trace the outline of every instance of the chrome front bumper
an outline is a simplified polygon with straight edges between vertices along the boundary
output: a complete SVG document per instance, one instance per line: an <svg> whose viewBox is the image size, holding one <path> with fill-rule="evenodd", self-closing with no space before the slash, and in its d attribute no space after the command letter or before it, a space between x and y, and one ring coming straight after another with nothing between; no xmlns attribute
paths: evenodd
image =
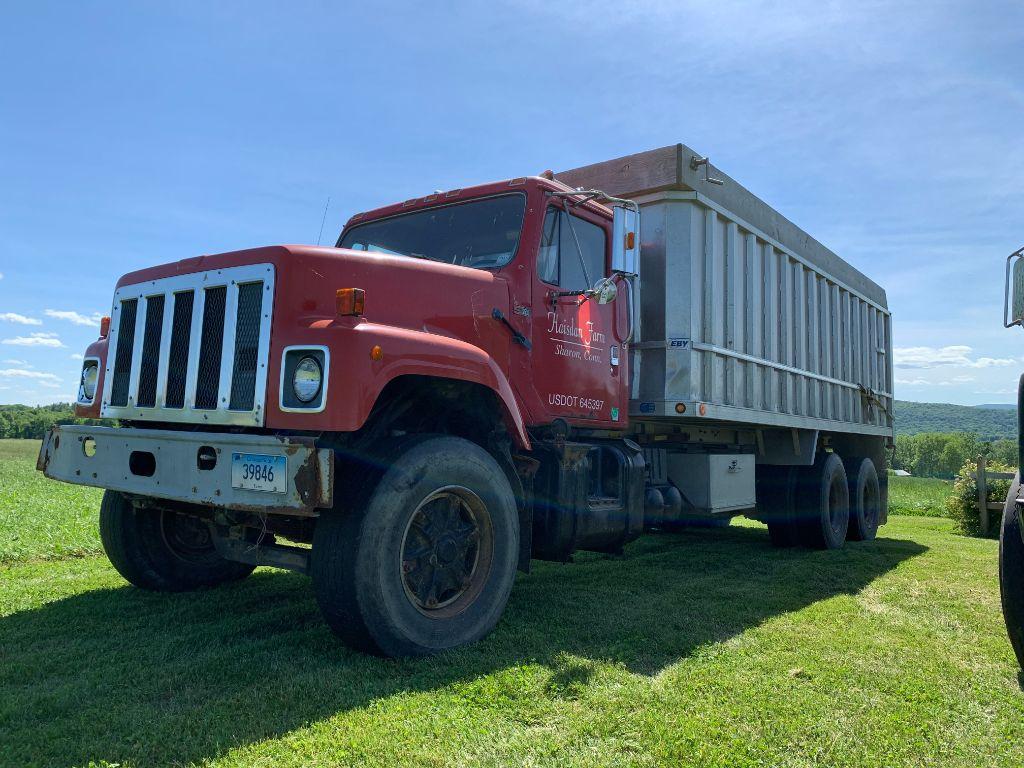
<svg viewBox="0 0 1024 768"><path fill-rule="evenodd" d="M191 432L145 429L63 425L52 427L42 444L36 468L50 478L74 484L95 486L131 494L247 511L310 515L332 505L334 473L333 450L316 448L315 439L307 437ZM231 456L232 452L286 456L287 480L285 493L274 493L232 487ZM199 450L209 455L212 448L216 459L212 467L200 469ZM132 462L132 453L149 454L154 458ZM87 455L86 444L95 447L93 455ZM137 474L140 463L149 475Z"/></svg>

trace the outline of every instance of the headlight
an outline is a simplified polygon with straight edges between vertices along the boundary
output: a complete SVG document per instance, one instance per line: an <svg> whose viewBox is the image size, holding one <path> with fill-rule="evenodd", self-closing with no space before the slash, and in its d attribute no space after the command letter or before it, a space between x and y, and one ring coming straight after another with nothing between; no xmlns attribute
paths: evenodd
<svg viewBox="0 0 1024 768"><path fill-rule="evenodd" d="M293 391L297 399L305 404L314 400L319 393L322 385L322 369L320 364L315 358L307 356L301 359L295 369L293 376Z"/></svg>
<svg viewBox="0 0 1024 768"><path fill-rule="evenodd" d="M80 401L84 402L93 400L95 396L96 388L98 377L98 363L89 361L83 366L80 383Z"/></svg>

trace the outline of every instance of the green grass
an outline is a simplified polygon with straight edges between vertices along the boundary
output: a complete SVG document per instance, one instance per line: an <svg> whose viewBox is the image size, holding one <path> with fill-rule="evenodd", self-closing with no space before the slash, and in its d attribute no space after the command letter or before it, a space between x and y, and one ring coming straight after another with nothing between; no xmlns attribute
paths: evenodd
<svg viewBox="0 0 1024 768"><path fill-rule="evenodd" d="M1024 764L1024 698L999 613L995 542L952 535L949 520L894 516L877 541L829 553L771 549L764 527L749 522L722 529L641 538L621 558L587 555L568 565L536 563L533 574L518 577L506 615L493 635L473 647L425 660L384 660L353 653L339 645L320 620L307 578L262 568L246 581L215 590L175 595L148 594L127 586L100 556L52 558L34 532L18 561L0 565L0 766L73 766L107 762L130 766L188 765L247 766L426 765L971 766ZM4 449L3 476L23 478L3 495L2 520L20 519L22 505L52 495L51 515L72 515L68 528L84 543L94 523L74 488L30 480L34 448ZM34 511L26 520L41 526L45 518Z"/></svg>
<svg viewBox="0 0 1024 768"><path fill-rule="evenodd" d="M0 565L31 559L50 559L101 553L96 521L102 490L54 483L35 470L35 462L41 443L33 440L0 439Z"/></svg>
<svg viewBox="0 0 1024 768"><path fill-rule="evenodd" d="M953 485L952 481L930 478L889 476L889 511L891 515L903 515L929 517L946 517L948 513L945 504L952 490Z"/></svg>

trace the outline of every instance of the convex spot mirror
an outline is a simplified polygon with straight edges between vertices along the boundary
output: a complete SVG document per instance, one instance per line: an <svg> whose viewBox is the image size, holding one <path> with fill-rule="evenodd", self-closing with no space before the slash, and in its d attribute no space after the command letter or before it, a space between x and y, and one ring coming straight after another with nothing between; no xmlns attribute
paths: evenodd
<svg viewBox="0 0 1024 768"><path fill-rule="evenodd" d="M632 275L638 274L640 234L640 218L638 210L616 204L613 208L612 263L612 271L619 274Z"/></svg>
<svg viewBox="0 0 1024 768"><path fill-rule="evenodd" d="M617 298L617 287L614 278L608 278L603 278L597 281L592 291L592 295L597 299L598 303L602 305L611 303Z"/></svg>

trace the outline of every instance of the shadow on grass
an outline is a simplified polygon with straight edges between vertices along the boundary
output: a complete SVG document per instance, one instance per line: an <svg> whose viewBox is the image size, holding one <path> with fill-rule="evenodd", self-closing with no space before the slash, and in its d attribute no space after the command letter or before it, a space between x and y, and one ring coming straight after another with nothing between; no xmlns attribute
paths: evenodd
<svg viewBox="0 0 1024 768"><path fill-rule="evenodd" d="M215 757L234 747L286 734L296 728L404 691L428 691L529 662L550 666L553 675L545 691L551 697L572 697L593 673L589 660L612 660L639 674L652 674L703 646L720 642L776 616L839 594L853 593L926 548L913 542L884 539L829 553L771 549L764 528L734 527L723 530L645 537L628 548L623 558L588 555L569 565L535 563L534 573L519 578L504 618L493 635L475 646L426 660L384 660L349 652L323 627L306 578L283 572L260 571L242 583L200 593L161 596L126 587L87 592L0 619L0 764L78 765L93 760L147 764L185 763Z"/></svg>

